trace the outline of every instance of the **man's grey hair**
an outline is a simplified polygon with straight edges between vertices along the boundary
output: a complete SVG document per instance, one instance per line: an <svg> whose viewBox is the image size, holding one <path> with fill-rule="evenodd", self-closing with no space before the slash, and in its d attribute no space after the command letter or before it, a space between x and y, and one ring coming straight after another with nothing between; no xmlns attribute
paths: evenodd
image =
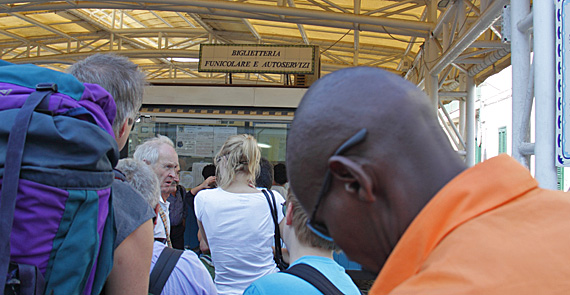
<svg viewBox="0 0 570 295"><path fill-rule="evenodd" d="M135 159L146 163L149 165L154 165L158 160L160 147L163 145L168 145L174 148L174 144L171 139L165 136L158 134L157 136L152 138L148 139L140 145L136 147L133 157Z"/></svg>
<svg viewBox="0 0 570 295"><path fill-rule="evenodd" d="M154 209L158 204L161 197L161 193L158 178L149 165L137 160L129 158L126 158L119 161L116 167L119 170L126 176L126 182L128 183L141 194L147 203Z"/></svg>
<svg viewBox="0 0 570 295"><path fill-rule="evenodd" d="M111 94L117 106L117 111L115 119L112 126L116 136L118 136L121 126L126 119L130 118L134 119L141 106L146 82L145 74L138 68L138 66L125 57L112 54L96 54L90 56L83 60L76 63L69 68L68 72L74 76L81 82L85 83L98 84Z"/></svg>

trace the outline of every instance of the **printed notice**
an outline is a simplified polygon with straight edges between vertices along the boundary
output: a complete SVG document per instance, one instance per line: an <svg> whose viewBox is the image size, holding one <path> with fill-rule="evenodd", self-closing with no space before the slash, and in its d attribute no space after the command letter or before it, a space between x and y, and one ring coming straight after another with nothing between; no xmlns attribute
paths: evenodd
<svg viewBox="0 0 570 295"><path fill-rule="evenodd" d="M237 127L218 127L214 129L214 153L217 154L220 150L227 139L229 137L237 134Z"/></svg>
<svg viewBox="0 0 570 295"><path fill-rule="evenodd" d="M179 156L194 156L196 153L196 142L195 140L196 136L195 132L197 132L193 126L178 126L177 131L176 138L175 149Z"/></svg>
<svg viewBox="0 0 570 295"><path fill-rule="evenodd" d="M177 131L175 144L177 153L181 156L202 157L214 157L221 148L229 136L237 134L237 127L221 127L199 126L178 126Z"/></svg>

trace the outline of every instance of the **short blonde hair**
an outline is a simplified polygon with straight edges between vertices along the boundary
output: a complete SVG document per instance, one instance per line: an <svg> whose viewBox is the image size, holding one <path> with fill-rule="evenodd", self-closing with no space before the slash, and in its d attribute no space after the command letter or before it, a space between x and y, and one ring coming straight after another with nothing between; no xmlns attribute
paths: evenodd
<svg viewBox="0 0 570 295"><path fill-rule="evenodd" d="M328 241L318 236L309 229L307 225L308 216L300 204L298 200L289 188L288 197L286 202L286 206L292 208L291 215L292 213L292 225L294 228L296 236L300 243L304 245L327 250L336 251L340 248L333 242Z"/></svg>
<svg viewBox="0 0 570 295"><path fill-rule="evenodd" d="M259 173L259 166L261 155L257 142L253 136L246 134L232 135L228 138L215 158L216 172L216 181L219 187L223 188L227 188L235 178L237 173L245 173L251 183L255 183L255 179Z"/></svg>

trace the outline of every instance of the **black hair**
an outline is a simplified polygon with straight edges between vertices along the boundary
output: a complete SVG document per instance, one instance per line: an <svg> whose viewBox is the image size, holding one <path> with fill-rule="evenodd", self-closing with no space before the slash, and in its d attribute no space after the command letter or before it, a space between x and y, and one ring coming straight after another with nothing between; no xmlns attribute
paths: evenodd
<svg viewBox="0 0 570 295"><path fill-rule="evenodd" d="M272 165L266 158L262 157L260 161L260 172L257 178L256 179L256 186L262 188L271 189L271 188L273 181L273 172Z"/></svg>
<svg viewBox="0 0 570 295"><path fill-rule="evenodd" d="M211 176L215 176L216 168L214 164L209 164L205 166L204 165L202 172L202 176L206 179Z"/></svg>
<svg viewBox="0 0 570 295"><path fill-rule="evenodd" d="M285 164L281 163L279 163L274 166L274 177L275 183L280 184L278 185L283 185L288 181L287 176L286 168Z"/></svg>

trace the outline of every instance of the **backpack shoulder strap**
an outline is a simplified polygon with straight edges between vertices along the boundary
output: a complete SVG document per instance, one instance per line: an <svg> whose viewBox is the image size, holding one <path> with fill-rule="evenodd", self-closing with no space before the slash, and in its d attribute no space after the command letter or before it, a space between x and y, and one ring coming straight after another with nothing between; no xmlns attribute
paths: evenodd
<svg viewBox="0 0 570 295"><path fill-rule="evenodd" d="M321 293L329 295L341 295L343 294L329 279L316 269L308 264L300 263L294 265L283 272L294 275L308 282L318 289Z"/></svg>
<svg viewBox="0 0 570 295"><path fill-rule="evenodd" d="M2 217L0 229L0 286L2 289L6 282L6 274L8 273L10 253L10 235L12 228L21 167L24 148L28 129L34 109L45 99L49 99L52 93L57 92L57 84L39 84L35 87L37 91L32 93L26 100L24 104L18 112L10 132L6 149L6 161L4 169L3 184L0 194L0 214Z"/></svg>
<svg viewBox="0 0 570 295"><path fill-rule="evenodd" d="M113 169L114 175L114 179L118 180L122 182L126 182L126 178L125 174L120 171L121 170Z"/></svg>
<svg viewBox="0 0 570 295"><path fill-rule="evenodd" d="M178 261L180 257L184 251L167 247L164 248L157 261L150 275L149 289L149 293L156 295L161 294L165 284Z"/></svg>
<svg viewBox="0 0 570 295"><path fill-rule="evenodd" d="M275 226L274 233L274 240L275 250L274 261L281 271L285 269L289 266L283 260L282 255L281 242L281 238L278 219L278 215L277 211L275 198L272 192L264 189L262 192L266 198L270 208L272 218Z"/></svg>

